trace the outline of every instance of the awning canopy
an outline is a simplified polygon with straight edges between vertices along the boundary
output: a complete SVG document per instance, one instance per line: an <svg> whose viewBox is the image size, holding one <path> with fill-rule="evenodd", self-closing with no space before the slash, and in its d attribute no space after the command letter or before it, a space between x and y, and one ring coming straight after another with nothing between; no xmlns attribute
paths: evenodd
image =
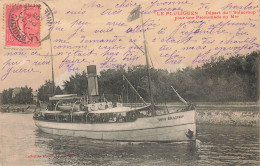
<svg viewBox="0 0 260 166"><path fill-rule="evenodd" d="M62 112L63 111L52 111L44 110L46 111L41 111L41 113L46 114L58 114Z"/></svg>
<svg viewBox="0 0 260 166"><path fill-rule="evenodd" d="M77 94L66 94L64 95L56 95L49 98L50 101L59 100L69 100L76 99L80 99L83 97L78 97Z"/></svg>
<svg viewBox="0 0 260 166"><path fill-rule="evenodd" d="M149 105L147 106L139 107L133 108L135 107L118 107L102 110L100 110L89 112L94 114L105 113L117 113L128 112L142 109L147 107L148 109Z"/></svg>

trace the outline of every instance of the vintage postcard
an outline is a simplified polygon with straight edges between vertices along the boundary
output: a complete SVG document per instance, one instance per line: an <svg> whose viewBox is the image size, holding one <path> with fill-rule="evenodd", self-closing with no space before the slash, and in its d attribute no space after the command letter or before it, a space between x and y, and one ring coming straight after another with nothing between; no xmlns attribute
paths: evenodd
<svg viewBox="0 0 260 166"><path fill-rule="evenodd" d="M260 0L220 1L199 0L31 0L0 0L0 119L0 166L19 165L131 165L259 165L260 145L259 133L260 125L259 101L260 51Z"/></svg>

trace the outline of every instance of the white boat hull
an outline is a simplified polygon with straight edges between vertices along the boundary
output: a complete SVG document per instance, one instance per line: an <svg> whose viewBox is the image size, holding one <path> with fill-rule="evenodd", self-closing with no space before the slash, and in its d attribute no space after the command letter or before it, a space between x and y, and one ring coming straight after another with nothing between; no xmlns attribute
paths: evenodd
<svg viewBox="0 0 260 166"><path fill-rule="evenodd" d="M182 112L158 116L142 118L138 118L135 122L109 123L97 123L93 124L85 123L71 123L51 122L47 121L35 120L35 124L43 131L47 133L68 136L83 137L91 139L107 140L124 141L166 141L164 142L173 141L191 141L196 139L196 131L195 114L195 110L190 111ZM192 131L192 135L187 135L188 130Z"/></svg>

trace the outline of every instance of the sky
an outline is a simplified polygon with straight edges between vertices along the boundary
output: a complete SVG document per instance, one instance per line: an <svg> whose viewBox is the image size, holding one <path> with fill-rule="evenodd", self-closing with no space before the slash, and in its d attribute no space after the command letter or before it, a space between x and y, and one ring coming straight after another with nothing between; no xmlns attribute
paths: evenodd
<svg viewBox="0 0 260 166"><path fill-rule="evenodd" d="M217 1L183 0L176 1L154 0L147 1L119 0L110 1L92 0L85 1L81 0L53 1L6 1L2 0L0 6L4 11L0 13L1 23L0 72L0 92L5 89L26 86L31 87L35 90L44 84L45 80L51 80L52 58L56 85L62 85L63 81L76 72L82 72L89 65L96 65L98 71L121 67L126 68L133 65L145 64L144 47L145 38L148 53L152 60L154 67L173 71L190 66L194 67L209 62L211 58L216 58L222 56L226 58L239 54L245 55L259 49L260 43L258 38L260 34L259 21L259 1L242 0L238 2L234 0L227 1L221 0ZM127 20L132 10L141 5L139 18L130 22ZM24 3L31 4L28 8ZM25 35L24 39L19 37ZM17 4L18 8L13 5Z"/></svg>

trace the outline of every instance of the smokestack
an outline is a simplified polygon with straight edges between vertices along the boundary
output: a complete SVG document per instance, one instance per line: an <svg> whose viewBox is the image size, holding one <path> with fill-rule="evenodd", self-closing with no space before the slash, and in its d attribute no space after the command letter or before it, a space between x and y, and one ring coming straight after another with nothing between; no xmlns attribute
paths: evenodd
<svg viewBox="0 0 260 166"><path fill-rule="evenodd" d="M89 65L91 66L87 66L88 82L88 94L91 95L98 95L98 84L97 77L96 66L94 65Z"/></svg>

